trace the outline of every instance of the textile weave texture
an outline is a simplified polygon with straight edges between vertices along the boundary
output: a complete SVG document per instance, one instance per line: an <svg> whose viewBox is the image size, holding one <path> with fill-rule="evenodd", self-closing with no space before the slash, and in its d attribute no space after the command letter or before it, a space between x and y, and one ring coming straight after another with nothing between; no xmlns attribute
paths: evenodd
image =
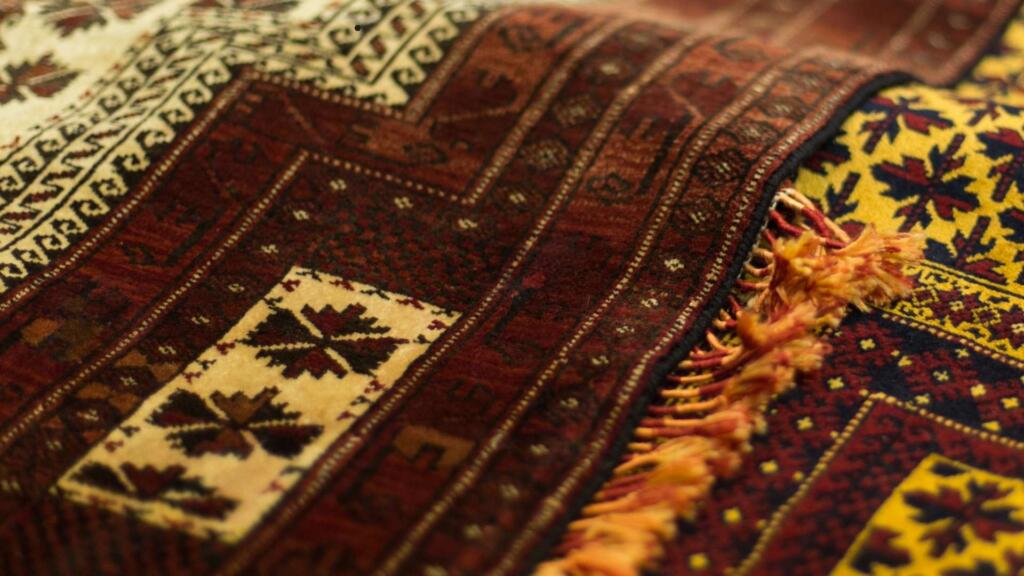
<svg viewBox="0 0 1024 576"><path fill-rule="evenodd" d="M1017 9L1018 1L933 2L886 12L885 26L877 26L875 1L811 2L773 36L770 3L693 2L630 16L615 8L457 0L167 0L0 2L0 574L506 574L526 572L546 557L616 462L653 393L711 326L744 270L781 184L791 179L854 233L870 222L889 231L923 229L930 240L913 299L841 327L829 367L789 402L809 402L815 431L849 430L813 445L774 422L764 442L809 454L792 466L761 445L747 466L806 470L805 515L849 489L805 467L863 454L894 422L932 436L907 435L899 461L857 471L879 485L878 497L855 499L827 540L811 548L769 543L814 538L814 521L795 516L756 526L795 486L763 486L757 469L712 493L704 513L726 522L699 521L668 550L667 571L738 566L746 553L766 567L862 568L865 542L885 548L886 521L915 505L890 494L921 493L936 474L956 493L1011 500L1019 469L1010 383L1020 384L1021 310L1012 298L1022 281L1020 256L1003 242L1021 241L1013 102L986 99L1005 73L988 71L1007 49L973 66ZM950 83L973 69L973 94L894 84L916 76L935 83ZM956 174L963 145L985 148L972 185ZM926 299L945 290L985 303L999 321L974 319L955 296ZM913 388L943 370L956 391ZM1016 512L998 518L990 534L1018 533ZM883 367L903 379L899 391L876 376ZM914 351L912 377L897 365ZM838 378L845 392L815 391ZM946 548L962 550L969 544L950 535ZM982 401L984 416L963 416Z"/></svg>
<svg viewBox="0 0 1024 576"><path fill-rule="evenodd" d="M828 339L834 348L821 372L775 402L769 419L770 433L754 444L754 454L736 481L720 487L692 528L685 529L670 553L666 572L681 573L818 574L830 571L842 574L923 573L927 574L1019 574L1024 529L1020 480L1024 432L1022 351L1024 347L1024 310L1021 268L1021 200L1014 143L1020 135L1021 95L1016 81L1023 69L1024 22L1019 15L967 78L948 90L916 84L881 90L845 121L839 135L803 164L795 181L801 190L819 200L830 216L853 232L868 223L892 230L921 230L926 236L926 258L912 273L917 285L912 296L884 309L853 316Z"/></svg>

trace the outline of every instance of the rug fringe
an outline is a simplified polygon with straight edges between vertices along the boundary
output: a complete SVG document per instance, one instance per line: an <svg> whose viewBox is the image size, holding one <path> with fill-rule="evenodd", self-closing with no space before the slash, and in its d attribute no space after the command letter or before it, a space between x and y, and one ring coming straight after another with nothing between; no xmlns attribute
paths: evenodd
<svg viewBox="0 0 1024 576"><path fill-rule="evenodd" d="M851 304L863 310L908 294L913 285L901 270L922 257L923 238L915 234L883 234L868 226L853 240L804 196L790 187L779 192L777 204L728 305L706 334L707 347L694 349L668 379L671 386L659 391L663 401L651 406L637 429L625 459L582 513L582 519L572 522L555 558L539 565L536 576L629 576L657 567L666 543L675 537L677 520L694 521L700 504L718 478L729 477L740 468L742 454L750 450L750 436L766 427L764 413L770 398L795 386L797 374L817 370L829 349L818 335L825 328L837 326ZM739 297L748 301L740 307Z"/></svg>

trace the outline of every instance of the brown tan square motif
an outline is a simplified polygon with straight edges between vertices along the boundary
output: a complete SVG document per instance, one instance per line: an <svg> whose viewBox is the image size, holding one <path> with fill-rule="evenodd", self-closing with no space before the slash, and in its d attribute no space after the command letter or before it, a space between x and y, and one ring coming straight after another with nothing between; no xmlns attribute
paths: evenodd
<svg viewBox="0 0 1024 576"><path fill-rule="evenodd" d="M138 516L150 523L233 541L240 539L288 490L337 438L353 424L457 318L459 314L354 281L295 267L221 339L147 401L61 478L55 490L66 497Z"/></svg>

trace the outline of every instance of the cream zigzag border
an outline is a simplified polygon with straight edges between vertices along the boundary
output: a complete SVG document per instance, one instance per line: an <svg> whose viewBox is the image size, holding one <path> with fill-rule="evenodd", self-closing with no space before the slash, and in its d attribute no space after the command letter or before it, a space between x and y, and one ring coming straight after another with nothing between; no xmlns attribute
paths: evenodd
<svg viewBox="0 0 1024 576"><path fill-rule="evenodd" d="M48 125L6 144L6 155L0 158L0 293L5 292L72 245L129 192L131 180L142 175L163 146L173 141L179 133L233 76L240 65L389 108L408 104L411 88L425 81L427 68L443 58L445 43L458 36L462 27L480 17L493 0L404 0L380 12L369 0L351 0L319 16L308 26L298 26L282 15L217 9L187 10L164 22L159 30L145 37L128 51L125 58L83 95L85 99L64 112ZM377 21L372 32L353 37L354 22ZM344 36L344 50L334 42Z"/></svg>

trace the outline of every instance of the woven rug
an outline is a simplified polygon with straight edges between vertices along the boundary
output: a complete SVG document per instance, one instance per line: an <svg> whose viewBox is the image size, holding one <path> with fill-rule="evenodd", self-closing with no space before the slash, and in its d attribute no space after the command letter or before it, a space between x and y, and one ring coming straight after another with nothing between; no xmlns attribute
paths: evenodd
<svg viewBox="0 0 1024 576"><path fill-rule="evenodd" d="M827 214L852 232L869 223L892 230L921 230L926 236L926 259L911 269L916 286L910 297L871 313L853 314L829 340L833 349L821 370L775 402L768 423L771 433L754 442L753 455L733 481L720 486L692 526L685 527L670 550L666 573L810 574L1019 574L1024 567L1024 392L1024 277L1022 273L1022 203L1018 159L1022 94L1017 79L1024 70L1024 19L1019 15L968 76L949 90L915 84L887 89L874 96L846 120L839 134L801 166L795 185L824 204Z"/></svg>
<svg viewBox="0 0 1024 576"><path fill-rule="evenodd" d="M1018 2L936 2L890 11L880 27L874 0L807 3L778 34L769 13L785 2L656 4L628 16L617 6L513 5L466 1L51 1L0 5L0 574L506 574L533 571L581 575L725 568L750 551L776 550L775 566L802 565L813 574L836 565L859 529L897 504L856 499L856 522L838 514L827 542L806 547L765 516L732 514L726 477L755 482L771 450L749 444L769 397L794 385L796 372L816 374L796 394L858 425L898 421L917 430L971 426L921 412L912 392L854 384L854 373L882 361L853 351L848 370L836 358L871 334L885 360L916 350L936 355L942 347L905 336L924 296L960 272L982 278L998 268L961 255L967 236L925 229L927 261L910 270L920 291L910 293L900 268L913 257L908 233L929 213L904 209L904 192L862 188L864 213L842 209L862 197L828 186L868 167L879 183L905 168L892 123L874 129L889 157L860 161L845 138L887 105L912 133L955 129L954 113L921 108L888 86L912 77L945 84L966 75L1015 12ZM1006 442L968 431L956 452L935 449L941 430L883 473L863 476L912 489L934 473L968 486L964 470L979 470L975 485L1019 474ZM742 356L735 366L785 368L763 384L720 372L727 354L701 348L709 336ZM813 372L825 349L818 334L837 324L848 304L890 306L884 316L860 316L829 337L837 346L823 371ZM785 274L804 265L849 282L833 292ZM732 485L768 511L793 488ZM979 128L998 181L1009 135ZM697 517L697 509L748 528L746 544ZM813 386L838 378L856 393L837 405ZM975 378L1013 380L978 351ZM862 448L845 432L820 462ZM675 386L714 374L718 389ZM867 211L876 197L896 199L891 212ZM936 201L939 221L966 201ZM1002 334L1012 357L1018 331L1011 321ZM814 506L805 521L793 516L794 530L814 530ZM660 390L691 404L650 403ZM769 415L769 442L788 437ZM611 472L622 458L652 466ZM958 155L944 139L933 154Z"/></svg>

